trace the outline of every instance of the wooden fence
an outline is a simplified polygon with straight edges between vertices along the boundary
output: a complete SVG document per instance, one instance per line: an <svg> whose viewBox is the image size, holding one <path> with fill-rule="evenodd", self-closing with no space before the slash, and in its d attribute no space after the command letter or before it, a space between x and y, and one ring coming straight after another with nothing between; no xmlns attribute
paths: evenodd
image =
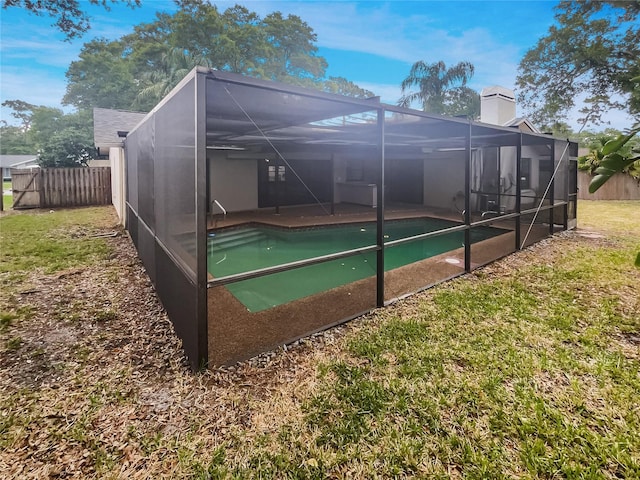
<svg viewBox="0 0 640 480"><path fill-rule="evenodd" d="M13 209L63 207L93 205L104 205L111 204L111 175L109 167L79 167L77 168L45 168L28 170L24 169L12 169Z"/></svg>
<svg viewBox="0 0 640 480"><path fill-rule="evenodd" d="M616 174L611 178L597 191L593 194L589 194L588 187L592 178L587 172L578 171L578 198L589 200L640 200L640 184L630 176L625 174Z"/></svg>

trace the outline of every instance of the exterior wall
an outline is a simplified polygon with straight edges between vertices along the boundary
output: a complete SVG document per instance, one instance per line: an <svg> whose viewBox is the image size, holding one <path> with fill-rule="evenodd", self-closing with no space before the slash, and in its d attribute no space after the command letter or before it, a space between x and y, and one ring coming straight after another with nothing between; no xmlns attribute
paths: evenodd
<svg viewBox="0 0 640 480"><path fill-rule="evenodd" d="M464 190L465 180L465 169L464 165L466 156L466 152L461 151L457 152L444 152L434 154L424 161L424 204L429 206L448 209L452 209L453 196L459 191Z"/></svg>
<svg viewBox="0 0 640 480"><path fill-rule="evenodd" d="M258 175L257 160L228 159L225 154L216 153L208 157L210 182L210 201L216 200L221 203L228 212L248 210L258 209L258 196L257 191ZM216 206L214 213L219 213Z"/></svg>
<svg viewBox="0 0 640 480"><path fill-rule="evenodd" d="M337 187L337 185L346 182L347 174L347 160L340 155L334 155L333 159L334 185L336 188L334 188L334 203L341 203L341 189Z"/></svg>
<svg viewBox="0 0 640 480"><path fill-rule="evenodd" d="M536 146L522 146L521 158L531 158L530 185L530 189L535 190L538 195L541 195L546 187L546 185L540 185L539 170L539 160L540 154Z"/></svg>
<svg viewBox="0 0 640 480"><path fill-rule="evenodd" d="M334 203L350 203L375 207L377 204L377 188L370 168L367 167L367 156L359 155L351 156L348 158L343 155L335 154L333 158ZM362 162L363 176L361 180L355 181L347 181L349 160L354 161Z"/></svg>
<svg viewBox="0 0 640 480"><path fill-rule="evenodd" d="M640 200L640 184L628 175L616 174L601 187L598 191L593 194L589 193L588 188L592 178L587 172L578 171L578 199L593 200Z"/></svg>
<svg viewBox="0 0 640 480"><path fill-rule="evenodd" d="M112 201L119 218L122 225L125 225L126 221L126 192L125 169L125 161L124 148L118 147L112 147L109 151L109 164L111 168L111 179Z"/></svg>

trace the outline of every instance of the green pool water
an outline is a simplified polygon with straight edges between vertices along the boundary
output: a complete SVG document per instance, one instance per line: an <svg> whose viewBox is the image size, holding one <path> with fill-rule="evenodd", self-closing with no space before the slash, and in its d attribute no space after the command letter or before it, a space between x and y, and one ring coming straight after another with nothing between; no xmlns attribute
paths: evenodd
<svg viewBox="0 0 640 480"><path fill-rule="evenodd" d="M215 277L220 277L367 246L375 245L376 223L331 226L309 229L282 229L267 227L243 227L210 234L208 240L208 270ZM253 313L375 275L376 271L376 252L371 252L225 285L229 291ZM462 247L464 232L455 232L385 249L385 271L390 270ZM385 222L385 242L456 226L454 222L438 219L414 219ZM472 243L504 233L504 230L488 227L482 227L471 230Z"/></svg>

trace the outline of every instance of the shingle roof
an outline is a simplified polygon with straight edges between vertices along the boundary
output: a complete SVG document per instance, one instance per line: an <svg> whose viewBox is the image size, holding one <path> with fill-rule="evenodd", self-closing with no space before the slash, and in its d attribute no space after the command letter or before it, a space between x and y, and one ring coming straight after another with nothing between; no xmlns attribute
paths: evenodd
<svg viewBox="0 0 640 480"><path fill-rule="evenodd" d="M109 147L122 145L123 138L118 137L117 131L131 131L146 115L146 113L135 112L120 110L115 110L95 107L93 110L94 124L94 140L96 147Z"/></svg>
<svg viewBox="0 0 640 480"><path fill-rule="evenodd" d="M524 124L530 132L535 133L541 133L540 130L535 127L527 118L523 117L517 117L503 125L505 126L514 127L518 127L521 131Z"/></svg>
<svg viewBox="0 0 640 480"><path fill-rule="evenodd" d="M19 164L26 163L30 161L36 162L37 158L37 154L33 154L29 155L0 155L0 168L8 168L14 166L15 164Z"/></svg>

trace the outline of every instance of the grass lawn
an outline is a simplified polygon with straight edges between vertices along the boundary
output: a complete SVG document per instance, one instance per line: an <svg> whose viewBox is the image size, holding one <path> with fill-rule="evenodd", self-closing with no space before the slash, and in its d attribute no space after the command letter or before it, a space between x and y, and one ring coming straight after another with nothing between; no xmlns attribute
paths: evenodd
<svg viewBox="0 0 640 480"><path fill-rule="evenodd" d="M51 475L108 478L408 478L640 478L640 270L632 265L640 245L640 202L579 202L579 231L562 234L484 268L315 337L229 369L190 374L182 360L178 344L126 237L94 237L115 228L112 210L103 208L8 216L0 219L2 258L0 264L2 327L0 331L0 466L10 478ZM38 231L29 242L13 244L5 255L6 239L23 239Z"/></svg>

